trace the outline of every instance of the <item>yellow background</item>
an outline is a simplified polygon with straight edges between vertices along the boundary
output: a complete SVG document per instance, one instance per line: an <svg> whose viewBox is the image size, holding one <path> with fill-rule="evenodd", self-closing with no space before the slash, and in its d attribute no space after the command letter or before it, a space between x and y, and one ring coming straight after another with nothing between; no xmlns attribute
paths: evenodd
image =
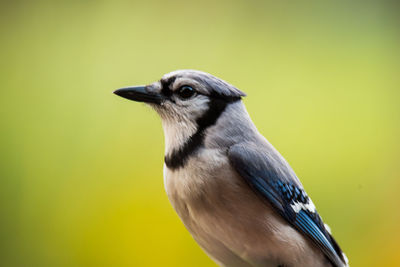
<svg viewBox="0 0 400 267"><path fill-rule="evenodd" d="M164 192L162 174L164 140L159 118L149 107L114 96L112 90L120 87L153 82L171 70L187 68L203 70L225 79L248 94L244 101L258 128L292 165L353 266L400 266L399 243L400 204L399 156L400 144L399 7L395 1L153 1L119 1L1 1L0 8L0 86L0 265L6 267L61 266L215 266L194 242L172 209Z"/></svg>

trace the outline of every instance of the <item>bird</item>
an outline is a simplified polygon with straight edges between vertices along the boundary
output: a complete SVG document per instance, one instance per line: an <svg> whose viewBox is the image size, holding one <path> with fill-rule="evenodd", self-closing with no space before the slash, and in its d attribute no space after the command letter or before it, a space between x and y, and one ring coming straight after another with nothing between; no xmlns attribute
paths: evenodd
<svg viewBox="0 0 400 267"><path fill-rule="evenodd" d="M165 138L165 149L163 173L165 189L169 200L188 231L208 256L220 266L238 267L253 266L290 267L303 266L311 267L328 266L339 267L348 266L347 258L331 234L328 226L324 224L313 203L293 170L277 150L261 135L252 121L242 101L246 94L234 86L223 80L205 72L194 70L178 70L166 74L159 80L148 85L124 87L113 91L117 96L150 105L160 115Z"/></svg>

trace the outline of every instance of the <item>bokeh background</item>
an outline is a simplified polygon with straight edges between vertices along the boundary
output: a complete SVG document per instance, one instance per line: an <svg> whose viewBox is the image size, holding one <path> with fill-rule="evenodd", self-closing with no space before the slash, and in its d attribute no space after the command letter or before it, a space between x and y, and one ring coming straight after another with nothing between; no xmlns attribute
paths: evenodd
<svg viewBox="0 0 400 267"><path fill-rule="evenodd" d="M0 119L0 265L5 267L24 266L69 266L216 266L194 242L172 209L164 192L162 175L164 139L159 118L150 108L115 96L110 92L119 87L153 82L171 70L189 68L204 70L225 79L249 94L244 100L249 112L259 129L292 165L350 260L351 266L399 266L400 182L399 168L400 144L399 5L394 1L196 1L17 1L1 1L0 12Z"/></svg>

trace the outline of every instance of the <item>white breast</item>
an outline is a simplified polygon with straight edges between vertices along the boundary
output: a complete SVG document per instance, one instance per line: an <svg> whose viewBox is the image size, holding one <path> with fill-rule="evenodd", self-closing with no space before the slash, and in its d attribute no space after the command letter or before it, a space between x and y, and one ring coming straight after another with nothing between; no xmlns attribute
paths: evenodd
<svg viewBox="0 0 400 267"><path fill-rule="evenodd" d="M223 266L277 266L282 263L282 259L292 266L325 266L323 253L310 246L301 234L290 226L256 195L245 182L230 166L224 151L208 149L203 149L189 159L185 167L173 171L164 166L164 174L165 188L170 201L184 224L194 238L210 257ZM306 249L308 254L304 255Z"/></svg>
<svg viewBox="0 0 400 267"><path fill-rule="evenodd" d="M228 166L228 159L222 152L216 149L202 149L189 158L185 166L176 170L171 170L166 166L164 164L164 183L167 194L172 202L176 201L178 197L182 201L189 201L194 198L199 197L199 195L204 193L207 188L211 189L215 183L216 176L219 169Z"/></svg>

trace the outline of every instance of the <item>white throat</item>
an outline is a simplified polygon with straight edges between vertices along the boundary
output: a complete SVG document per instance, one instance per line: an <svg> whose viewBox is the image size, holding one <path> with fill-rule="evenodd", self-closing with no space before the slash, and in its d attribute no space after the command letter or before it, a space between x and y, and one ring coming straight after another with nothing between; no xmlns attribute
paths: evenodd
<svg viewBox="0 0 400 267"><path fill-rule="evenodd" d="M162 122L162 126L164 131L165 139L165 155L171 155L172 151L177 150L183 146L193 134L197 131L197 127L194 123L182 120L178 121L163 119Z"/></svg>

